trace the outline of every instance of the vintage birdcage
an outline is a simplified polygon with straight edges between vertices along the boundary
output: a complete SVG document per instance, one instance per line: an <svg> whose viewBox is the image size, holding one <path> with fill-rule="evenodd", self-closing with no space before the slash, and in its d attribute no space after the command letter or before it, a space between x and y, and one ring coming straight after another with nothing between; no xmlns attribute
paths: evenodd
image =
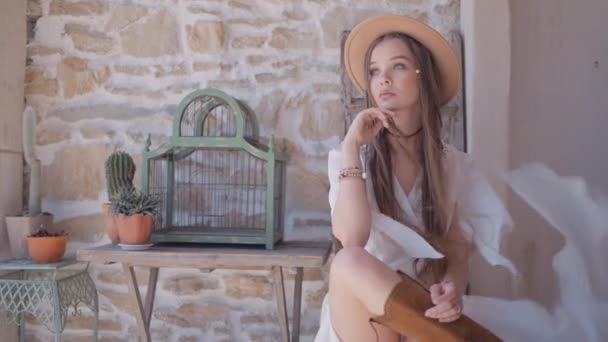
<svg viewBox="0 0 608 342"><path fill-rule="evenodd" d="M148 193L161 195L163 199L161 209L157 215L152 240L156 242L219 243L265 245L266 249L272 249L275 243L283 238L286 160L284 143L276 152L273 137L265 144L258 134L257 121L252 111L232 97L217 89L205 89L192 92L181 101L174 118L171 142L153 151L149 150L150 142L148 138L143 158L142 189Z"/></svg>

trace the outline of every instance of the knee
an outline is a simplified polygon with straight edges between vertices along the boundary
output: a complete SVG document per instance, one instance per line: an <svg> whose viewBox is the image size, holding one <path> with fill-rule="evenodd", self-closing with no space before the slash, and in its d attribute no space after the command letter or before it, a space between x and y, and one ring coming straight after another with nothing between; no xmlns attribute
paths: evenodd
<svg viewBox="0 0 608 342"><path fill-rule="evenodd" d="M360 269L368 262L366 262L371 256L363 247L344 247L336 254L330 267L330 278L334 278L337 277L342 278L357 274Z"/></svg>

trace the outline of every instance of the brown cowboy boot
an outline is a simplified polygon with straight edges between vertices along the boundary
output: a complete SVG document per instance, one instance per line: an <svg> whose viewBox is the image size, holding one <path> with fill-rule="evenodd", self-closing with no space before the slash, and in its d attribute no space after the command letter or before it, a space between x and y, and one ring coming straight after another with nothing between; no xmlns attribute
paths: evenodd
<svg viewBox="0 0 608 342"><path fill-rule="evenodd" d="M448 323L442 323L435 319L428 318L424 315L425 311L433 306L429 293L421 284L401 273L403 280L394 287L386 301L384 315L370 320L381 324L404 336L419 342L488 342L503 341L492 333L468 317L463 315L455 321Z"/></svg>

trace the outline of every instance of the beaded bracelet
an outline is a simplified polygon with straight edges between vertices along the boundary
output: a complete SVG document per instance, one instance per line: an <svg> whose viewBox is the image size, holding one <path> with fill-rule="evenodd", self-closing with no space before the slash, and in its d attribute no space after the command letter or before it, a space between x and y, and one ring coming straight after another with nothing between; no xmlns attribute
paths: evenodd
<svg viewBox="0 0 608 342"><path fill-rule="evenodd" d="M361 169L357 167L352 167L354 168L348 168L342 169L339 173L339 181L343 180L345 178L352 177L356 177L360 178L363 180L367 179L366 178L366 173L362 171L361 170Z"/></svg>

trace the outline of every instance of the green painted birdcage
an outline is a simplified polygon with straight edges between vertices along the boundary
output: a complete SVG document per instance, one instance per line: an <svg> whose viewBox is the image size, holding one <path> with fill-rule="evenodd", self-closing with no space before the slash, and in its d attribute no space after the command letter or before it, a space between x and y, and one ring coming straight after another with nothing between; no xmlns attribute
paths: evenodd
<svg viewBox="0 0 608 342"><path fill-rule="evenodd" d="M174 118L171 142L153 151L149 149L150 141L148 137L143 157L142 188L144 192L161 195L162 205L157 214L152 240L156 242L195 243L213 243L263 245L270 250L283 236L286 167L285 144L277 151L272 137L265 143L258 133L257 121L253 112L239 101L217 89L205 89L192 92L181 101Z"/></svg>

